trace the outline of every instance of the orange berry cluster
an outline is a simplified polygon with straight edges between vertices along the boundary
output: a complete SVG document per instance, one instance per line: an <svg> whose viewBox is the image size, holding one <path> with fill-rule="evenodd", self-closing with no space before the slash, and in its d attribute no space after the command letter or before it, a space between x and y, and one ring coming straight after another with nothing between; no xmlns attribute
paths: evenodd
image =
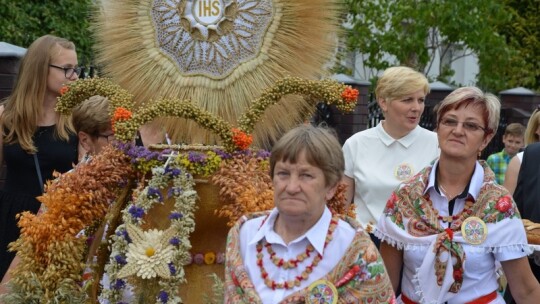
<svg viewBox="0 0 540 304"><path fill-rule="evenodd" d="M114 128L115 122L120 121L124 121L128 120L132 118L132 112L127 109L123 107L117 107L113 115L113 117L111 123L113 129L114 131Z"/></svg>
<svg viewBox="0 0 540 304"><path fill-rule="evenodd" d="M348 85L342 93L341 96L347 103L356 102L359 94L359 91L356 89L354 89L349 86Z"/></svg>
<svg viewBox="0 0 540 304"><path fill-rule="evenodd" d="M248 149L251 144L253 140L253 136L248 134L247 134L241 130L236 128L232 129L233 134L233 138L232 138L234 143L240 150L244 150Z"/></svg>

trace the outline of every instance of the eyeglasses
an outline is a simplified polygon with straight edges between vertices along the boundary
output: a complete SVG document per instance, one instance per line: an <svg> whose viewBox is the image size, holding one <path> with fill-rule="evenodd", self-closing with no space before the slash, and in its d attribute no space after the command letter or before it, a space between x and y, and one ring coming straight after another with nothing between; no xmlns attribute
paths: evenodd
<svg viewBox="0 0 540 304"><path fill-rule="evenodd" d="M55 65L49 64L49 67L51 67L63 70L64 72L65 78L68 79L72 78L75 73L78 75L79 75L81 71L81 67L63 67Z"/></svg>
<svg viewBox="0 0 540 304"><path fill-rule="evenodd" d="M482 130L487 133L487 129L481 126L474 122L460 122L452 118L444 118L439 122L444 126L452 128L456 128L457 127L459 123L461 123L463 128L467 131L472 132L479 131L477 130Z"/></svg>
<svg viewBox="0 0 540 304"><path fill-rule="evenodd" d="M111 142L115 139L114 134L98 134L98 137L104 138L108 141L106 142Z"/></svg>

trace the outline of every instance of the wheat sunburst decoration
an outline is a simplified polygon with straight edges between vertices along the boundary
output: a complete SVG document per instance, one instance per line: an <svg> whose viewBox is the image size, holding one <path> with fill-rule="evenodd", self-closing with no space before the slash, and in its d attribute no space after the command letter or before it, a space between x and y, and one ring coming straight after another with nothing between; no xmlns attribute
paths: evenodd
<svg viewBox="0 0 540 304"><path fill-rule="evenodd" d="M335 49L336 33L339 27L340 1L333 0L115 0L102 0L94 23L97 42L97 58L104 74L133 94L136 104L144 105L160 98L175 98L192 101L197 106L233 124L254 99L265 89L284 77L291 76L309 79L319 79L325 75L322 68L331 58ZM261 145L273 139L306 117L312 109L303 99L292 96L279 107L269 109L255 130L256 145ZM167 119L165 125L173 140L193 143L214 144L217 139L193 123L182 119Z"/></svg>

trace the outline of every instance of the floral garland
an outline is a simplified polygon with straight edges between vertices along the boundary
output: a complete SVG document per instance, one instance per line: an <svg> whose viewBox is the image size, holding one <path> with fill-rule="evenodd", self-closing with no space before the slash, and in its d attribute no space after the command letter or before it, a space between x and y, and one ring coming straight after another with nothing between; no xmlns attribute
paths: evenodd
<svg viewBox="0 0 540 304"><path fill-rule="evenodd" d="M60 113L65 115L69 115L74 107L85 100L95 95L103 96L108 98L110 103L109 107L111 116L117 108L122 107L129 109L134 108L133 95L107 78L102 78L96 77L94 78L90 78L80 79L65 86L60 89L60 96L56 105L55 110Z"/></svg>
<svg viewBox="0 0 540 304"><path fill-rule="evenodd" d="M244 113L238 121L240 129L248 133L252 132L254 127L269 106L273 105L280 101L285 95L294 94L302 95L307 100L311 101L314 105L320 101L330 104L336 105L337 108L346 113L351 112L355 109L359 91L330 79L318 81L314 80L308 80L296 77L288 77L278 81L274 86L264 91L262 95L252 103L248 111Z"/></svg>
<svg viewBox="0 0 540 304"><path fill-rule="evenodd" d="M279 81L272 87L268 89L256 100L252 104L246 113L241 116L236 127L209 112L199 108L187 100L182 100L166 98L155 101L152 105L134 112L129 112L128 107L118 108L115 112L114 117L116 138L126 142L131 141L139 127L158 117L174 116L193 120L203 127L220 137L223 145L228 152L247 150L253 141L252 133L255 125L260 119L267 108L279 102L285 96L291 94L301 95L314 105L321 100L328 104L334 104L339 109L345 112L350 112L354 110L358 94L357 90L329 79L320 81L310 80L293 77L289 77Z"/></svg>
<svg viewBox="0 0 540 304"><path fill-rule="evenodd" d="M128 282L136 287L137 297L154 298L156 303L180 303L181 299L177 294L179 284L185 282L183 266L187 264L191 258L188 251L191 247L189 237L195 226L194 215L196 196L192 176L184 171L174 160L165 166L152 169L153 175L146 188L135 194L136 198L123 211L123 224L117 227L115 234L112 238L112 250L106 270L111 282L109 288L102 291L101 298L115 303L121 301ZM175 198L173 210L169 215L170 225L166 230L159 230L155 229L143 230L145 219L151 213L154 206L165 203L171 198ZM164 192L170 186L170 191Z"/></svg>

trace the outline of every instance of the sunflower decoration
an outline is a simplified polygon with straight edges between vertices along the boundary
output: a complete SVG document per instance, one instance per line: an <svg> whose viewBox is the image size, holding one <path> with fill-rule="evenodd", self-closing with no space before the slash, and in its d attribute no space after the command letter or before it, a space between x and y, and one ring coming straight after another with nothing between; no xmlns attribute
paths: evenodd
<svg viewBox="0 0 540 304"><path fill-rule="evenodd" d="M320 79L327 76L322 68L334 58L343 9L342 0L138 0L102 1L94 26L97 40L97 59L104 73L133 94L135 103L139 106L157 102L162 98L189 100L197 107L233 125L264 90L282 78L290 76L306 79ZM248 133L253 135L253 144L264 148L284 131L301 122L315 110L306 100L289 94L280 107L269 107L260 123ZM219 136L189 119L167 118L163 123L173 142L215 144L220 140Z"/></svg>

